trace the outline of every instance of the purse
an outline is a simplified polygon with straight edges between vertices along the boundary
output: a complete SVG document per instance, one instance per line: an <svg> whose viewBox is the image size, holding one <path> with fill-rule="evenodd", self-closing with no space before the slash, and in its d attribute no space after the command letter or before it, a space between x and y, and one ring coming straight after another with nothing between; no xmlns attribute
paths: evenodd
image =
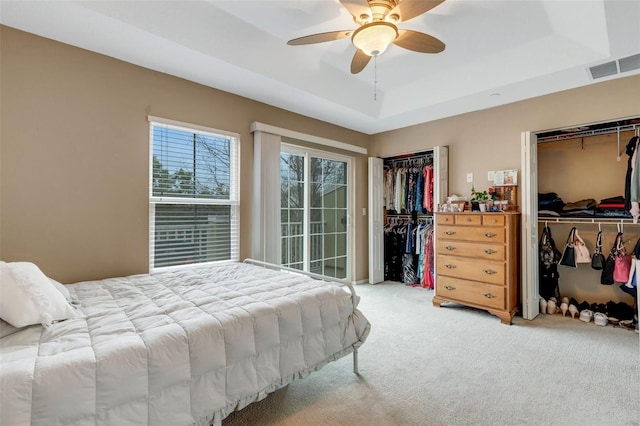
<svg viewBox="0 0 640 426"><path fill-rule="evenodd" d="M541 266L547 269L554 265L558 264L563 254L559 252L552 237L550 228L547 226L545 226L542 231L539 243L539 262Z"/></svg>
<svg viewBox="0 0 640 426"><path fill-rule="evenodd" d="M575 232L577 228L573 227L570 232L567 239L560 263L561 265L566 266L573 267L577 267L576 261L575 248Z"/></svg>
<svg viewBox="0 0 640 426"><path fill-rule="evenodd" d="M610 251L606 259L602 270L601 277L601 284L606 285L611 285L615 283L614 276L614 272L616 261L617 248L619 240L621 240L622 233L618 233L613 246Z"/></svg>
<svg viewBox="0 0 640 426"><path fill-rule="evenodd" d="M615 266L613 275L614 281L618 282L627 283L629 279L632 259L631 255L627 254L622 239L622 233L618 233L616 245Z"/></svg>
<svg viewBox="0 0 640 426"><path fill-rule="evenodd" d="M596 243L591 261L591 267L596 270L601 270L604 268L605 260L604 256L602 253L602 231L599 231L597 235Z"/></svg>
<svg viewBox="0 0 640 426"><path fill-rule="evenodd" d="M579 235L577 230L578 229L574 228L574 239L575 263L591 263L591 256L589 250L584 241Z"/></svg>

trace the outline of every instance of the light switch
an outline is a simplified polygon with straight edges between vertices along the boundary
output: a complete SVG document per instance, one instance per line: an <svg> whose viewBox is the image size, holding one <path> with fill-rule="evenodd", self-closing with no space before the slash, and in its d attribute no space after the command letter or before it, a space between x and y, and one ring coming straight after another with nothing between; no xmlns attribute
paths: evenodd
<svg viewBox="0 0 640 426"><path fill-rule="evenodd" d="M468 183L472 183L473 181L473 173L467 173L467 181Z"/></svg>

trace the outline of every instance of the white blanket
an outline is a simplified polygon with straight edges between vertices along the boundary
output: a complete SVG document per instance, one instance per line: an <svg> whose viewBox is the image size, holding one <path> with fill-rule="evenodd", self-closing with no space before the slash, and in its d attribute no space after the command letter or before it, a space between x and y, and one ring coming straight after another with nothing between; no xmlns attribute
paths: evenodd
<svg viewBox="0 0 640 426"><path fill-rule="evenodd" d="M73 299L79 303L76 318L54 324L49 328L32 326L0 339L0 421L1 425L184 425L218 423L231 412L242 408L295 379L304 377L328 363L353 351L366 339L370 325L364 316L354 308L349 290L339 285L241 263L222 265L80 283L68 286Z"/></svg>

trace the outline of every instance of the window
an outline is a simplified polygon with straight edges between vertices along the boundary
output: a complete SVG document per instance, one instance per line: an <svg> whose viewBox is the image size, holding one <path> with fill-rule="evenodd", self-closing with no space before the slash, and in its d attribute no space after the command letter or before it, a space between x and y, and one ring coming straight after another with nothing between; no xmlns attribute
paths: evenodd
<svg viewBox="0 0 640 426"><path fill-rule="evenodd" d="M239 184L238 165L239 137L233 134L150 116L151 150L150 208L150 270L164 267L239 259Z"/></svg>

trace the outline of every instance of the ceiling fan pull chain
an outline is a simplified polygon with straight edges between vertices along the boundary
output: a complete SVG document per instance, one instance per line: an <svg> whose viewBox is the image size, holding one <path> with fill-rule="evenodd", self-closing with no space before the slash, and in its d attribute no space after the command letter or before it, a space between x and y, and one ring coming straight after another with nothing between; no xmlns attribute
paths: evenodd
<svg viewBox="0 0 640 426"><path fill-rule="evenodd" d="M374 101L377 101L377 55L375 55L374 58Z"/></svg>

